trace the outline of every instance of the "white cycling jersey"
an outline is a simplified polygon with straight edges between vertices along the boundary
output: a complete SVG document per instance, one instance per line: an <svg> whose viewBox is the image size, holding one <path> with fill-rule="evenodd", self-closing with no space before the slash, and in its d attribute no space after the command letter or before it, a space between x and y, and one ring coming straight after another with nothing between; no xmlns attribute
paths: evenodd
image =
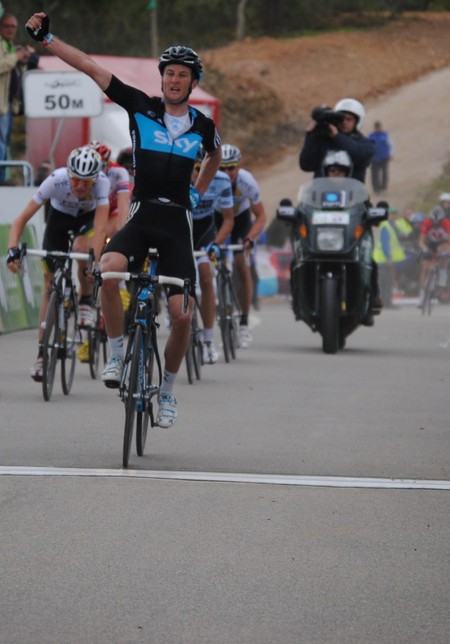
<svg viewBox="0 0 450 644"><path fill-rule="evenodd" d="M33 198L36 203L40 205L49 200L52 207L59 211L74 217L85 214L92 211L99 205L104 205L109 203L110 182L104 173L100 172L97 180L93 185L91 191L90 198L81 200L72 193L67 168L63 167L57 169L42 182Z"/></svg>
<svg viewBox="0 0 450 644"><path fill-rule="evenodd" d="M233 188L234 212L236 216L249 209L252 204L257 204L261 202L261 197L259 185L253 175L248 171L240 167L238 170L236 181Z"/></svg>
<svg viewBox="0 0 450 644"><path fill-rule="evenodd" d="M220 212L225 208L233 208L234 203L233 199L231 182L229 176L224 172L218 171L212 180L197 206L192 212L192 216L194 220L199 220L208 217L214 217L215 210Z"/></svg>

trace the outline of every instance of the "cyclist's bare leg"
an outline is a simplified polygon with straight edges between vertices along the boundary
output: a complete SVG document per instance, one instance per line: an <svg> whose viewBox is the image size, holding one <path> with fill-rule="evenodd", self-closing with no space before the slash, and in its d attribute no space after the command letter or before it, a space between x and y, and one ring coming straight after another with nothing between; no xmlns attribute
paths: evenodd
<svg viewBox="0 0 450 644"><path fill-rule="evenodd" d="M188 347L190 339L190 329L194 300L191 296L189 299L189 310L185 315L182 310L183 300L183 295L176 294L169 297L168 302L169 311L171 319L171 330L166 344L164 353L165 361L165 369L173 374L178 372Z"/></svg>
<svg viewBox="0 0 450 644"><path fill-rule="evenodd" d="M249 314L252 298L253 290L253 286L250 268L246 262L244 253L235 253L235 264L238 276L238 283L237 294L242 313L242 314L247 315Z"/></svg>
<svg viewBox="0 0 450 644"><path fill-rule="evenodd" d="M105 280L101 289L101 307L105 322L107 334L109 338L117 338L123 335L124 315L122 301L120 295L118 280ZM116 271L122 272L127 270L128 262L127 258L123 254L112 252L102 255L100 266L101 272Z"/></svg>
<svg viewBox="0 0 450 644"><path fill-rule="evenodd" d="M201 263L198 265L201 293L201 313L204 329L212 329L214 325L216 313L216 306L212 275L210 263Z"/></svg>

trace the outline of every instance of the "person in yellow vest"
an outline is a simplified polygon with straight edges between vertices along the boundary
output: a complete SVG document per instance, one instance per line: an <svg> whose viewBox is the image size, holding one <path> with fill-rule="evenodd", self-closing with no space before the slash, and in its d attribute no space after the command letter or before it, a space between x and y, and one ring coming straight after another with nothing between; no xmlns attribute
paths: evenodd
<svg viewBox="0 0 450 644"><path fill-rule="evenodd" d="M379 275L381 295L385 308L395 308L392 299L396 279L397 271L405 261L406 255L400 240L396 223L399 217L398 208L392 207L389 210L389 215L388 219L380 224L378 237L375 243L373 258L379 267Z"/></svg>

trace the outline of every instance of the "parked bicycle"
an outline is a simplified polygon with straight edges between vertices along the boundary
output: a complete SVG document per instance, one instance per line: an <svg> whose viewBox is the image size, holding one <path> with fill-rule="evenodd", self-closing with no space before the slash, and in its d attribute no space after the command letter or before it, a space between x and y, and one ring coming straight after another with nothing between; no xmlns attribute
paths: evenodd
<svg viewBox="0 0 450 644"><path fill-rule="evenodd" d="M220 246L220 257L215 259L216 275L217 303L217 320L221 335L225 361L229 363L231 359L235 359L239 341L239 322L241 313L238 299L234 285L231 271L228 261L228 251L243 250L243 245L235 244L237 245Z"/></svg>
<svg viewBox="0 0 450 644"><path fill-rule="evenodd" d="M128 468L134 425L136 425L136 450L138 456L143 456L145 447L149 423L152 428L155 424L153 410L153 399L158 396L162 378L161 362L158 349L157 336L158 324L157 320L158 310L156 300L156 292L158 285L171 285L183 288L183 311L187 312L189 304L190 281L158 274L158 253L156 249L149 249L148 269L142 272L105 272L97 276L97 285L108 279L124 280L135 284L137 291L133 306L124 363L124 368L119 388L119 395L125 406L125 418L123 448L123 467Z"/></svg>
<svg viewBox="0 0 450 644"><path fill-rule="evenodd" d="M66 396L70 393L74 377L76 362L76 351L82 340L81 331L78 320L78 294L72 268L74 260L91 260L92 256L86 253L51 251L36 249L28 249L24 242L21 247L21 257L28 255L44 258L52 258L55 262L55 269L50 292L44 325L43 348L43 374L42 383L44 400L49 402L52 394L57 363L60 362L62 391Z"/></svg>

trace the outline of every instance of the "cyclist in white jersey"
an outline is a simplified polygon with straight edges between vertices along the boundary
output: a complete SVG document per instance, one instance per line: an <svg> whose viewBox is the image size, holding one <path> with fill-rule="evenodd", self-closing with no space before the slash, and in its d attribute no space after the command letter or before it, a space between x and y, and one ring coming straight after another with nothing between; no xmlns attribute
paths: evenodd
<svg viewBox="0 0 450 644"><path fill-rule="evenodd" d="M226 173L218 171L200 201L197 207L192 210L194 250L204 250L209 253L213 253L218 259L220 255L220 247L231 233L234 222L233 199L231 182ZM212 364L218 361L218 354L214 342L214 324L216 316L216 304L210 260L206 255L197 259L197 264L202 297L200 307L204 330L203 343L203 361ZM203 157L203 151L199 150L192 174L192 184L194 185L197 179ZM216 212L221 212L223 219L222 225L216 230L215 217Z"/></svg>
<svg viewBox="0 0 450 644"><path fill-rule="evenodd" d="M88 147L73 149L68 158L67 166L57 169L41 183L36 193L18 217L12 222L8 243L8 267L13 273L20 269L20 239L25 226L46 201L50 201L50 208L44 233L43 250L67 251L69 247L69 232L72 231L76 237L73 247L77 252L87 252L89 248L88 238L92 236L94 225L106 230L109 207L109 181L101 170L102 164L100 154ZM38 382L42 381L42 346L43 334L42 323L45 319L49 292L54 273L54 262L46 258L43 262L45 285L39 316L38 357L30 373L31 377ZM80 324L91 324L91 313L90 306L92 291L92 286L86 275L87 262L78 261L78 276L80 284Z"/></svg>
<svg viewBox="0 0 450 644"><path fill-rule="evenodd" d="M240 167L241 157L241 152L236 146L228 144L222 144L222 161L219 169L228 174L232 183L235 215L233 230L231 236L231 244L242 243L247 252L251 251L257 238L264 229L267 218L261 198L259 186L253 175L247 170ZM253 340L248 326L248 319L253 293L253 284L250 267L247 262L243 252L235 252L235 263L238 279L238 296L242 313L240 321L239 344L242 348L247 348ZM220 224L220 216L215 219Z"/></svg>

